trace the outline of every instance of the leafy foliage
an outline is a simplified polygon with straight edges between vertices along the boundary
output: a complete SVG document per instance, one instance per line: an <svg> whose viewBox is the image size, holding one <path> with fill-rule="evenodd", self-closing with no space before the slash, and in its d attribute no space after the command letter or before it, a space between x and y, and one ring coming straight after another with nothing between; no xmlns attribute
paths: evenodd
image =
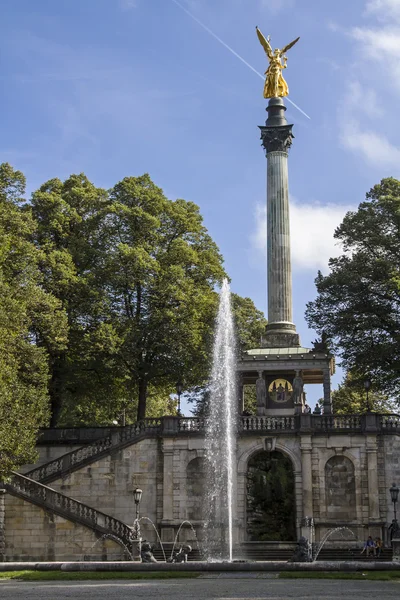
<svg viewBox="0 0 400 600"><path fill-rule="evenodd" d="M61 350L66 344L66 320L61 305L52 295L45 292L41 286L42 278L38 266L42 254L30 240L36 227L30 211L21 209L26 180L20 171L14 171L9 164L0 164L0 415L0 479L6 477L8 473L19 465L33 460L36 437L39 428L48 422L48 368L46 351L37 344L40 339L47 347Z"/></svg>
<svg viewBox="0 0 400 600"><path fill-rule="evenodd" d="M345 378L342 384L338 386L338 389L332 392L332 400L334 413L339 415L350 414L360 414L369 411L383 413L391 413L396 412L396 405L386 396L379 391L371 388L368 393L368 402L366 391L363 385L363 381L354 379L350 372Z"/></svg>
<svg viewBox="0 0 400 600"><path fill-rule="evenodd" d="M335 233L335 238L343 244L343 256L329 260L330 272L326 277L319 272L316 281L318 295L316 300L307 305L306 318L310 327L325 335L335 351L341 356L343 367L359 380L367 376L372 380L375 389L380 388L384 394L400 399L400 182L392 178L386 178L370 190L356 212L349 212Z"/></svg>
<svg viewBox="0 0 400 600"><path fill-rule="evenodd" d="M279 452L271 452L261 451L251 458L248 465L247 484L247 531L252 541L285 540L296 540L295 517L295 501L293 468L290 459Z"/></svg>
<svg viewBox="0 0 400 600"><path fill-rule="evenodd" d="M69 336L68 347L62 352L50 353L52 413L52 424L107 423L123 411L128 421L146 416L158 415L171 409L170 394L175 390L175 382L184 375L186 385L191 385L201 378L208 363L207 343L212 334L211 325L216 302L214 287L225 276L221 255L205 229L197 205L183 200L169 201L148 176L124 178L108 193L96 187L83 174L72 176L64 182L55 179L45 183L32 197L33 213L38 222L36 241L43 251L42 270L46 289L59 298L68 316Z"/></svg>
<svg viewBox="0 0 400 600"><path fill-rule="evenodd" d="M108 191L98 188L83 174L72 175L64 181L52 178L33 193L31 202L23 201L24 177L6 165L2 167L3 202L7 219L1 250L2 285L11 286L2 292L2 307L10 320L14 310L20 354L25 351L25 362L40 380L42 405L47 418L46 399L50 397L51 425L108 424L121 418L128 423L142 417L176 413L176 401L171 398L177 380L183 378L187 389L198 384L203 387L209 372L214 322L218 301L215 287L226 276L221 255L204 226L198 207L181 199L169 201L148 175L125 178ZM265 326L265 319L250 300L233 295L233 303L239 326L240 348L256 343ZM17 365L7 354L12 348L9 343L3 354L11 373L16 373ZM38 424L45 422L37 409Z"/></svg>

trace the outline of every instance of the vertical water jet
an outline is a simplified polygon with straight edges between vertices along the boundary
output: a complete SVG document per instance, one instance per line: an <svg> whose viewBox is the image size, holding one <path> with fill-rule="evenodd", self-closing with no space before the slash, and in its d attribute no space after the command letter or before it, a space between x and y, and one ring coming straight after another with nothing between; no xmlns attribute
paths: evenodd
<svg viewBox="0 0 400 600"><path fill-rule="evenodd" d="M235 450L237 409L236 388L236 344L231 302L230 288L226 278L222 286L218 313L216 323L208 414L206 421L205 447L206 471L205 521L204 530L204 551L208 560L232 560L233 534L233 485Z"/></svg>

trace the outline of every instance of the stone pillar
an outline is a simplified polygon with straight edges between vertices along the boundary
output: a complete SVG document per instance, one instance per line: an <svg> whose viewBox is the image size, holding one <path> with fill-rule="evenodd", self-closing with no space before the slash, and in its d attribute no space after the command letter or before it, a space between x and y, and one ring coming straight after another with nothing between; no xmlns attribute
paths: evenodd
<svg viewBox="0 0 400 600"><path fill-rule="evenodd" d="M311 458L312 446L312 440L311 435L302 435L301 438L302 483L303 497L303 517L313 517L313 508L312 485L312 462ZM308 536L308 527L307 531L304 535Z"/></svg>
<svg viewBox="0 0 400 600"><path fill-rule="evenodd" d="M5 562L5 496L6 490L0 487L0 562Z"/></svg>
<svg viewBox="0 0 400 600"><path fill-rule="evenodd" d="M328 367L323 370L323 404L324 414L332 414L331 386L330 368Z"/></svg>
<svg viewBox="0 0 400 600"><path fill-rule="evenodd" d="M162 535L162 541L173 541L174 536L173 521L173 445L174 439L164 439L162 443L163 459L163 502Z"/></svg>
<svg viewBox="0 0 400 600"><path fill-rule="evenodd" d="M368 492L369 514L369 521L380 521L379 506L379 490L378 473L377 450L377 439L376 435L367 435L366 442L368 477Z"/></svg>
<svg viewBox="0 0 400 600"><path fill-rule="evenodd" d="M292 285L290 243L289 208L288 165L288 150L292 142L292 125L288 124L284 115L285 108L282 98L271 98L267 107L268 117L265 126L260 127L262 144L266 152L267 160L267 269L268 291L268 322L264 344L271 347L288 346L297 346L301 343L292 320Z"/></svg>

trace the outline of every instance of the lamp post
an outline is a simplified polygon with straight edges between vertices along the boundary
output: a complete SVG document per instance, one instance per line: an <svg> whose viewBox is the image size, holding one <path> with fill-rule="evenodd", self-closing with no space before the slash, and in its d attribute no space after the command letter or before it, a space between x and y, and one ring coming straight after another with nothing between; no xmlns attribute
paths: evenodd
<svg viewBox="0 0 400 600"><path fill-rule="evenodd" d="M178 416L181 416L181 395L183 388L183 384L181 380L179 379L176 385L176 389L178 397L178 405L177 412Z"/></svg>
<svg viewBox="0 0 400 600"><path fill-rule="evenodd" d="M393 503L394 511L394 524L396 525L396 529L398 527L397 524L396 503L397 505L400 488L393 482L392 486L389 491L390 491L391 499Z"/></svg>
<svg viewBox="0 0 400 600"><path fill-rule="evenodd" d="M365 379L364 382L364 388L366 391L366 392L367 412L371 412L371 410L369 402L369 391L371 387L371 382L369 379Z"/></svg>
<svg viewBox="0 0 400 600"><path fill-rule="evenodd" d="M138 488L137 488L133 490L133 495L136 508L135 523L135 527L136 541L138 542L138 546L139 560L141 560L141 541L139 519L139 507L142 495L142 489Z"/></svg>
<svg viewBox="0 0 400 600"><path fill-rule="evenodd" d="M136 515L135 519L138 523L139 517L139 507L142 495L142 491L140 488L136 488L133 492L134 500L136 507Z"/></svg>

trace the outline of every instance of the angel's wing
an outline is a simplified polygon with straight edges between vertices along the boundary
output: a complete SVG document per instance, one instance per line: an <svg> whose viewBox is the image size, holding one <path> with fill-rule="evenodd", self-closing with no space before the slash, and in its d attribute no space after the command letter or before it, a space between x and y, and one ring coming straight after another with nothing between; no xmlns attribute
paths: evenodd
<svg viewBox="0 0 400 600"><path fill-rule="evenodd" d="M258 38L266 53L269 59L273 59L273 52L268 40L266 39L256 25L256 30Z"/></svg>
<svg viewBox="0 0 400 600"><path fill-rule="evenodd" d="M286 52L296 44L300 38L299 36L298 38L297 38L283 48L281 50L281 54L284 54Z"/></svg>

